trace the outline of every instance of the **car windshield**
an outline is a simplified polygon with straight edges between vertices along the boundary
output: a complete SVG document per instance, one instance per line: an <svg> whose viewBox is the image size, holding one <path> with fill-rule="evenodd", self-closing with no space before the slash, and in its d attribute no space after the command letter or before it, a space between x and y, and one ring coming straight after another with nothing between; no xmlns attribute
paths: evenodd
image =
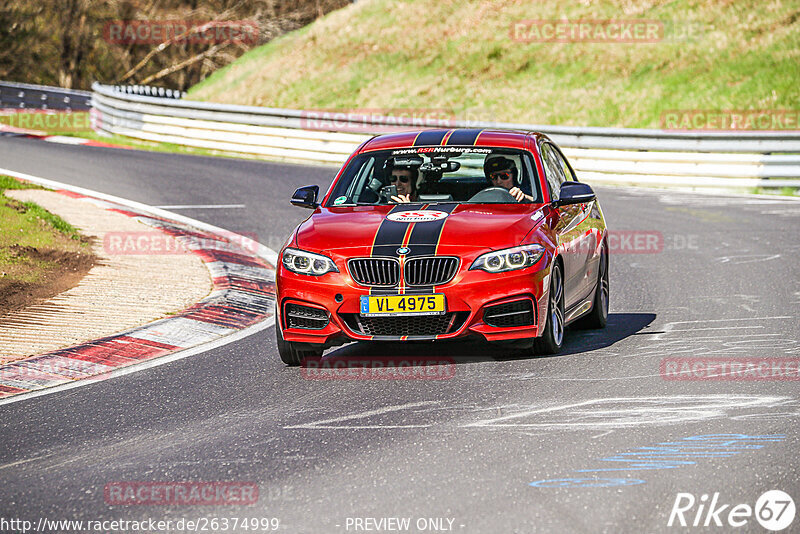
<svg viewBox="0 0 800 534"><path fill-rule="evenodd" d="M427 203L500 203L541 202L542 196L529 154L525 151L505 148L444 146L440 147L418 147L370 152L355 156L336 183L325 207L394 203L402 200ZM527 196L518 202L508 191L516 187Z"/></svg>

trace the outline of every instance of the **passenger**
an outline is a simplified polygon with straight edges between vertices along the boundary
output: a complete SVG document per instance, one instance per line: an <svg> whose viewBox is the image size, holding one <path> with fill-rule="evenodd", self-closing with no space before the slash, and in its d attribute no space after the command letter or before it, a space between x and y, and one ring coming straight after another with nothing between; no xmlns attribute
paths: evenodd
<svg viewBox="0 0 800 534"><path fill-rule="evenodd" d="M525 200L534 201L533 197L524 193L519 186L519 172L513 160L500 156L490 157L484 161L484 170L485 176L491 187L502 187L508 190L509 194L519 202Z"/></svg>

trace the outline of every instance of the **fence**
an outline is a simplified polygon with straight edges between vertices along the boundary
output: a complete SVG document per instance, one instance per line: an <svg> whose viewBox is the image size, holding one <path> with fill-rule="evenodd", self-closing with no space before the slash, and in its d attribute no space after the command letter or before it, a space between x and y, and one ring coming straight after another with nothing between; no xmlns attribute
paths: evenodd
<svg viewBox="0 0 800 534"><path fill-rule="evenodd" d="M27 109L43 109L73 111L85 111L90 109L92 92L87 91L71 90L54 87L8 82L0 82L0 108Z"/></svg>
<svg viewBox="0 0 800 534"><path fill-rule="evenodd" d="M94 84L92 97L97 131L145 140L168 142L187 146L301 162L341 164L355 147L374 133L413 126L491 128L541 131L551 136L564 150L582 180L592 183L620 183L671 186L752 188L800 187L800 131L780 132L704 132L535 125L451 120L413 123L393 117L354 118L346 115L334 121L320 121L315 112L261 107L226 105L134 94L116 87Z"/></svg>

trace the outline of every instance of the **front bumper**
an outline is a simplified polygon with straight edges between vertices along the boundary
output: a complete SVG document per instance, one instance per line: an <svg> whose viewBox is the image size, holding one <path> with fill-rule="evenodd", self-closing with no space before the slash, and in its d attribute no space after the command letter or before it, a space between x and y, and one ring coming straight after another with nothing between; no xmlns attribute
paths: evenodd
<svg viewBox="0 0 800 534"><path fill-rule="evenodd" d="M540 319L546 316L549 263L546 255L535 265L523 270L492 274L480 270L472 271L462 268L450 283L433 287L433 292L445 295L447 312L445 316L431 316L366 318L360 314L360 296L370 294L370 288L356 284L346 271L328 274L318 277L296 274L279 265L276 279L279 320L285 341L331 346L350 341L413 341L454 339L478 335L489 341L531 339L538 336L543 325ZM303 308L321 310L307 314L322 317L322 310L327 316L327 321L321 320L314 322L299 320L297 311ZM424 292L410 288L404 294L430 294L430 289ZM530 317L517 311L522 309L530 309ZM287 310L292 313L293 318L287 317ZM505 304L502 308L493 308Z"/></svg>

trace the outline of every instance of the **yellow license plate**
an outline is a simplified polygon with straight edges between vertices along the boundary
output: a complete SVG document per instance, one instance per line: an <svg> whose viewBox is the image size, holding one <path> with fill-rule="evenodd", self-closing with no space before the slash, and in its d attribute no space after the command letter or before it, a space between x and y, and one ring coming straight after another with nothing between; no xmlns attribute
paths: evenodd
<svg viewBox="0 0 800 534"><path fill-rule="evenodd" d="M446 310L445 303L445 296L441 294L431 294L427 295L401 295L371 296L361 295L360 300L360 311L362 315L369 316L435 315L444 314Z"/></svg>

